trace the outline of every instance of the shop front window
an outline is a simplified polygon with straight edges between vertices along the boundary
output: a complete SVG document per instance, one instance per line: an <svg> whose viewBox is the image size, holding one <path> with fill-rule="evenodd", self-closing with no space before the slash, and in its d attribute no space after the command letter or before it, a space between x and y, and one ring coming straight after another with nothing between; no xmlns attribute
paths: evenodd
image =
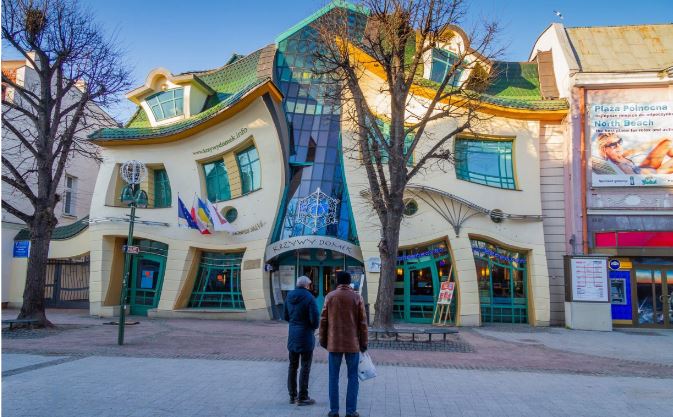
<svg viewBox="0 0 673 417"><path fill-rule="evenodd" d="M439 242L428 246L413 247L401 249L398 254L394 298L393 313L395 320L424 323L431 323L441 282L452 280L452 268L448 247L445 242ZM455 314L455 302L451 302L452 318Z"/></svg>
<svg viewBox="0 0 673 417"><path fill-rule="evenodd" d="M188 306L190 308L209 308L241 310L245 308L241 290L241 262L243 254L235 253L203 252L201 258L193 289Z"/></svg>
<svg viewBox="0 0 673 417"><path fill-rule="evenodd" d="M506 189L516 189L513 161L513 140L486 140L464 139L457 138L455 145L455 165L456 175L458 179L489 186Z"/></svg>
<svg viewBox="0 0 673 417"><path fill-rule="evenodd" d="M528 319L527 308L526 263L525 254L509 250L484 241L471 239L471 242L477 276L479 296L480 300L482 321L491 322L526 323Z"/></svg>

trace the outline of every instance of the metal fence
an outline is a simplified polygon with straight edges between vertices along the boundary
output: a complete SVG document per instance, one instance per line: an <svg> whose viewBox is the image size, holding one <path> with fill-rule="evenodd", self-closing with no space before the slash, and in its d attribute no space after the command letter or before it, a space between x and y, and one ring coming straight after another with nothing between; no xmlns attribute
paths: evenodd
<svg viewBox="0 0 673 417"><path fill-rule="evenodd" d="M45 302L48 307L73 308L89 308L89 280L90 262L88 257L77 259L49 259L47 263L47 272L45 290Z"/></svg>

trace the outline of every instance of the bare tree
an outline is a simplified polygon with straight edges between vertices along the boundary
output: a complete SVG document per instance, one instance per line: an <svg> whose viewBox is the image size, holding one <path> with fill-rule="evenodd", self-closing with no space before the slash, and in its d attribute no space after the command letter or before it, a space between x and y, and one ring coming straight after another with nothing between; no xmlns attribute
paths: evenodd
<svg viewBox="0 0 673 417"><path fill-rule="evenodd" d="M469 131L487 117L480 110L483 104L482 95L490 80L489 70L491 59L500 53L494 42L499 26L494 22L481 22L468 37L457 25L461 24L467 10L464 0L363 0L359 5L368 16L364 28L354 24L353 11L341 7L326 15L314 26L321 45L316 55L316 74L333 82L328 90L334 92L342 105L342 117L355 131L351 157L358 158L366 171L369 188L368 197L381 225L381 237L378 245L382 264L376 303L374 326L392 330L394 287L401 221L403 217L405 188L417 174L433 166L441 167L453 161L451 145L456 135ZM455 57L439 80L432 81L422 78L424 66L429 65L433 48L448 44L458 36L472 40L456 44ZM450 119L450 129L439 134L426 132L427 123ZM376 109L381 107L385 101L387 123L383 123Z"/></svg>
<svg viewBox="0 0 673 417"><path fill-rule="evenodd" d="M129 73L122 65L121 52L112 39L106 37L100 27L95 24L92 15L73 0L2 0L2 39L4 44L17 51L27 62L34 76L28 77L21 83L2 72L2 84L12 94L2 94L2 130L3 136L2 181L13 193L30 202L33 212L28 214L12 201L2 200L2 208L27 224L30 236L30 249L23 303L18 318L38 319L41 326L51 326L45 315L44 295L46 266L50 241L57 222L54 209L61 197L58 192L58 186L69 160L76 154L97 158L96 149L86 142L85 133L96 127L110 126L113 122L101 108L117 100L116 95L129 87Z"/></svg>

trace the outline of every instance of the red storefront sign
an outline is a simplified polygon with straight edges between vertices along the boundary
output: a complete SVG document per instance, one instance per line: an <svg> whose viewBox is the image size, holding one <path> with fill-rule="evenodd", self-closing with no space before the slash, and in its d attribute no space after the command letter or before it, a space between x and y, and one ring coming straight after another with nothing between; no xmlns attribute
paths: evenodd
<svg viewBox="0 0 673 417"><path fill-rule="evenodd" d="M673 247L673 232L669 231L665 232L616 232L599 232L595 233L595 246L598 247L659 247Z"/></svg>

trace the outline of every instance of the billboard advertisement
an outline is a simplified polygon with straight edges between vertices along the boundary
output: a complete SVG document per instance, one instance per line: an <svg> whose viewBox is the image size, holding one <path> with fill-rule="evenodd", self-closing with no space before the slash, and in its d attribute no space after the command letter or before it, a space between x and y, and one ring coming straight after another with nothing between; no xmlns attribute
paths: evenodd
<svg viewBox="0 0 673 417"><path fill-rule="evenodd" d="M588 133L591 143L591 154L592 186L597 187L624 187L673 186L673 98L669 96L667 89L610 89L589 91L587 98L587 113Z"/></svg>

